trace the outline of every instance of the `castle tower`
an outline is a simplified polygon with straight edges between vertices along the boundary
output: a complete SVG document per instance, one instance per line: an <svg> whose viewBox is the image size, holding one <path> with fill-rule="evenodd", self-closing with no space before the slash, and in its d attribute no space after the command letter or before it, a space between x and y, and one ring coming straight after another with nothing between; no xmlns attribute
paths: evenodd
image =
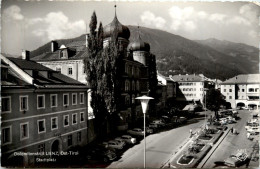
<svg viewBox="0 0 260 169"><path fill-rule="evenodd" d="M133 60L134 60L143 64L146 66L150 65L149 64L149 62L148 58L149 60L148 56L149 58L150 47L149 43L144 42L141 38L140 35L140 33L138 33L138 36L137 40L136 40L129 44L128 49L129 51L133 52ZM139 25L138 28L139 30Z"/></svg>
<svg viewBox="0 0 260 169"><path fill-rule="evenodd" d="M116 13L116 4L115 7L115 16L112 22L104 27L104 35L103 33L104 41L104 46L105 48L112 39L113 38L117 38L118 41L120 45L120 50L126 50L129 43L130 32L128 27L121 24L118 20Z"/></svg>

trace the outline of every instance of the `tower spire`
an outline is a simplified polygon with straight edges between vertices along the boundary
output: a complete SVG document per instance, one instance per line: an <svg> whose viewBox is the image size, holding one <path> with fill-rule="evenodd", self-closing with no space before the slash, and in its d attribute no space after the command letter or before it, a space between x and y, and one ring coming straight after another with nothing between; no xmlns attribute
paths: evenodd
<svg viewBox="0 0 260 169"><path fill-rule="evenodd" d="M116 10L117 5L116 4L116 0L115 2L115 6L114 4L115 10L115 17L117 17Z"/></svg>
<svg viewBox="0 0 260 169"><path fill-rule="evenodd" d="M140 27L138 23L138 38L141 39L140 34Z"/></svg>

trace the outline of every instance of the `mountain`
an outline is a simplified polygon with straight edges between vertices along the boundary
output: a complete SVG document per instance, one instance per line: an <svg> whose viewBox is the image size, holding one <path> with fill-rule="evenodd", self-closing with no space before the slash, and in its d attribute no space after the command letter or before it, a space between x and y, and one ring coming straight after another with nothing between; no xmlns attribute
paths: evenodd
<svg viewBox="0 0 260 169"><path fill-rule="evenodd" d="M165 31L141 27L140 26L139 31L136 27L128 26L131 32L131 36L130 40L134 40L138 36L138 32L139 32L142 39L146 42L150 43L151 48L151 52L155 54L157 58L157 64L159 71L163 71L164 74L202 73L207 76L211 78L215 78L216 77L223 80L234 76L238 74L258 73L258 49L244 44L238 44L226 41L227 43L232 44L225 47L225 44L222 45L222 49L213 45L209 46L207 42L203 43L200 41L193 41L180 36L169 33ZM228 50L233 51L236 55L231 56ZM226 50L223 50L224 46Z"/></svg>
<svg viewBox="0 0 260 169"><path fill-rule="evenodd" d="M138 28L135 26L128 26L131 33L130 42L136 39L139 33L143 41L150 43L151 52L156 55L158 71L165 75L186 74L201 73L210 78L217 78L223 80L239 74L258 73L258 53L254 53L257 48L242 44L236 44L231 42L225 41L225 43L220 42L211 39L212 43L201 40L202 41L193 41L177 35L161 30L142 27ZM83 45L85 44L85 34L75 38L56 40L60 46L62 44L69 44L79 42ZM50 42L31 52L31 57L39 55L45 52L50 52Z"/></svg>
<svg viewBox="0 0 260 169"><path fill-rule="evenodd" d="M239 66L240 66L246 70L250 71L251 72L257 72L259 67L258 68L259 58L258 49L254 47L240 43L236 43L224 40L219 40L212 38L204 40L197 40L196 42L200 43L200 44L208 46L215 49L216 50L232 57L236 59L234 63L234 67Z"/></svg>

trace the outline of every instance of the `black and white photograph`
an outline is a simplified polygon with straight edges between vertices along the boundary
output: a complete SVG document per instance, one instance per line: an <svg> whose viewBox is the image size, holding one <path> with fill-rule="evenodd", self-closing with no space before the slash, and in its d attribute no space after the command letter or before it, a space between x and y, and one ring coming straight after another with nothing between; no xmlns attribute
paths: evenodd
<svg viewBox="0 0 260 169"><path fill-rule="evenodd" d="M109 0L1 0L1 7L1 129L1 168L8 168L120 168L259 168L259 150L260 70L259 65L260 51L260 3L245 1L207 1Z"/></svg>

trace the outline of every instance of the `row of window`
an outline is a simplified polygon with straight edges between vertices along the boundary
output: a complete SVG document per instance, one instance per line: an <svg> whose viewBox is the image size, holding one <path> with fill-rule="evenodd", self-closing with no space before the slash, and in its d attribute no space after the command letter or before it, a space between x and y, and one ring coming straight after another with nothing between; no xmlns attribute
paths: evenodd
<svg viewBox="0 0 260 169"><path fill-rule="evenodd" d="M182 91L196 91L196 88L183 88Z"/></svg>
<svg viewBox="0 0 260 169"><path fill-rule="evenodd" d="M68 147L71 146L72 146L73 142L73 138L72 134L71 134L67 136L67 143ZM39 144L38 147L38 152L45 152L46 151L45 148L45 144L43 143L44 144ZM82 135L80 130L78 133L77 131L77 141L79 144L82 140Z"/></svg>
<svg viewBox="0 0 260 169"><path fill-rule="evenodd" d="M259 92L259 88L250 88L249 87L248 92ZM242 92L245 92L245 89L241 89ZM232 89L229 89L229 92L232 92ZM224 93L225 92L228 90L224 89ZM240 89L238 89L238 92L240 92Z"/></svg>
<svg viewBox="0 0 260 169"><path fill-rule="evenodd" d="M232 89L229 89L229 92L232 92ZM226 89L224 89L224 92L226 92ZM242 92L244 92L244 89L242 89Z"/></svg>
<svg viewBox="0 0 260 169"><path fill-rule="evenodd" d="M139 81L136 82L136 85L134 81L132 81L132 91L136 90L140 90ZM130 82L131 81L127 80L125 82L125 91L130 91Z"/></svg>
<svg viewBox="0 0 260 169"><path fill-rule="evenodd" d="M192 97L197 95L195 94L184 94L184 96L188 97Z"/></svg>
<svg viewBox="0 0 260 169"><path fill-rule="evenodd" d="M12 126L7 126L9 127L3 127L2 130L2 144L8 144L12 143ZM24 140L29 138L29 122L24 122L26 123L20 123L20 140ZM44 133L46 132L46 128L45 119L39 119L41 120L37 120L38 135L39 134ZM58 130L58 117L51 117L51 131L56 130ZM69 126L69 122L70 120L69 115L64 115L63 118L63 127L67 127ZM78 123L78 119L77 117L78 113L75 113L71 115L72 121L71 125L75 125ZM80 112L80 118L79 116L80 123L84 122L85 120L84 112Z"/></svg>
<svg viewBox="0 0 260 169"><path fill-rule="evenodd" d="M230 96L227 98L232 99L232 96ZM224 96L225 100L227 97L227 96Z"/></svg>
<svg viewBox="0 0 260 169"><path fill-rule="evenodd" d="M2 99L2 113L7 113L11 112L11 106L12 102L11 101L11 96L3 96ZM29 110L28 104L29 100L29 96L27 95L21 95L23 96L19 96L20 104L20 111L25 111ZM45 95L43 94L41 95L37 95L37 109L44 109L45 107ZM58 94L50 94L50 106L51 108L56 107L58 107ZM69 94L67 93L65 94L63 94L63 106L68 106L69 104ZM77 93L72 93L72 105L77 105ZM79 102L80 104L84 104L84 93L79 93Z"/></svg>
<svg viewBox="0 0 260 169"><path fill-rule="evenodd" d="M249 88L248 91L251 92L259 92L259 88Z"/></svg>
<svg viewBox="0 0 260 169"><path fill-rule="evenodd" d="M68 67L67 70L67 74L69 75L73 75L73 67L71 66L72 67ZM57 68L56 66L56 71L60 72L61 74L62 70L62 67L58 66ZM83 65L82 69L82 73L85 74L86 74L85 68Z"/></svg>
<svg viewBox="0 0 260 169"><path fill-rule="evenodd" d="M134 66L128 65L126 64L125 68L125 72L130 75L135 75L135 73L138 77L139 75L139 68L138 68Z"/></svg>
<svg viewBox="0 0 260 169"><path fill-rule="evenodd" d="M194 83L192 82L182 82L178 84L180 85L178 86L189 86L196 85L195 81Z"/></svg>

